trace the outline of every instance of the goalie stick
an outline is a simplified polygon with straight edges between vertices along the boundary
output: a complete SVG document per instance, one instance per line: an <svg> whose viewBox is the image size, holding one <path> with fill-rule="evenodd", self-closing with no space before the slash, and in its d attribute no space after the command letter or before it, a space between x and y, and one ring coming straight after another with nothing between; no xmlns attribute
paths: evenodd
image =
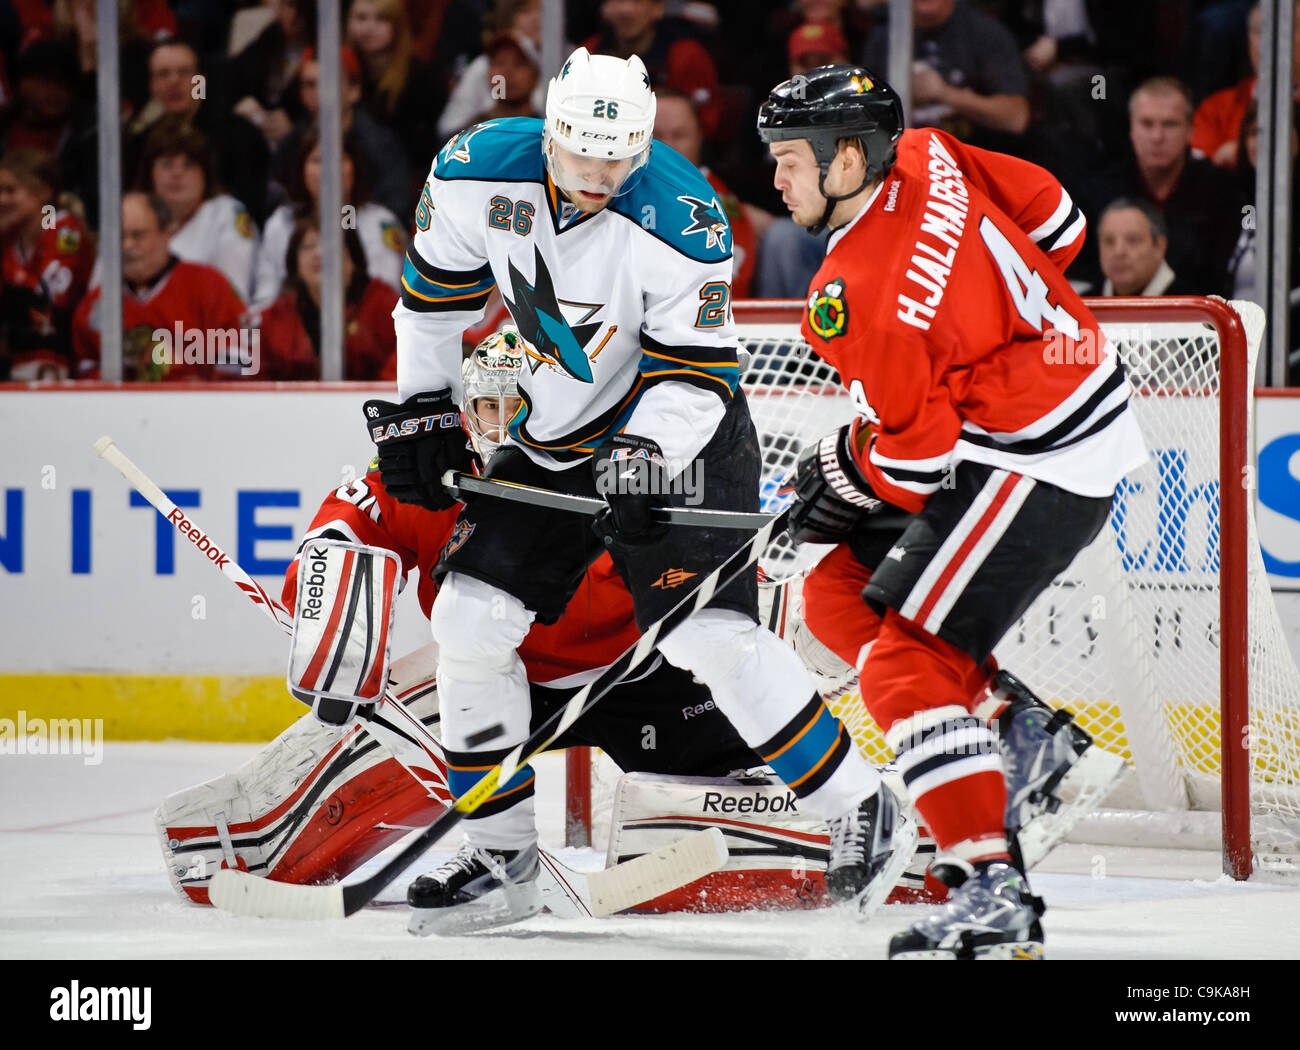
<svg viewBox="0 0 1300 1050"><path fill-rule="evenodd" d="M214 904L229 912L276 918L345 918L364 907L459 821L482 805L502 783L507 783L519 767L543 751L623 679L643 666L654 655L657 641L709 601L715 592L752 566L777 530L785 528L788 509L770 518L756 534L690 591L593 681L580 690L455 803L454 807L420 832L376 873L355 883L326 886L304 886L268 882L242 872L224 869L214 876L209 894Z"/></svg>
<svg viewBox="0 0 1300 1050"><path fill-rule="evenodd" d="M718 870L729 857L720 835L716 844L706 844L696 836L688 836L636 859L599 872L584 873L568 868L542 849L538 849L550 886L543 882L543 895L552 911L563 916L605 915L631 907ZM163 491L105 435L93 444L94 451L118 470L160 513L207 555L240 590L287 634L292 634L293 616L248 575L246 571L170 500ZM419 650L393 663L385 696L393 714L404 722L406 731L374 713L369 719L410 740L437 760L441 758L441 748L423 723L408 712L399 697L429 675L419 666L426 650ZM409 663L412 681L403 684L398 677Z"/></svg>
<svg viewBox="0 0 1300 1050"><path fill-rule="evenodd" d="M93 448L97 455L111 464L157 511L202 552L222 573L287 634L292 634L293 616L259 584L201 528L189 517L128 457L115 445L110 437L104 435L94 443ZM384 698L389 701L388 713L403 723L402 727L394 725L376 712L370 717L390 730L413 740L433 757L440 757L440 749L431 750L428 730L387 690Z"/></svg>

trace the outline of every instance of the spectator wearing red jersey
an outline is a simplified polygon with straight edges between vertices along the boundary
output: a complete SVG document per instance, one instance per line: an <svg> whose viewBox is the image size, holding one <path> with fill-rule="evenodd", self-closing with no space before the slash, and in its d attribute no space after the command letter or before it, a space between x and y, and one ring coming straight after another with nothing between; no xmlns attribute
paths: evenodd
<svg viewBox="0 0 1300 1050"><path fill-rule="evenodd" d="M180 260L170 252L168 229L172 220L167 204L157 195L129 192L122 199L123 350L123 375L126 380L149 381L203 380L214 376L213 362L207 352L220 332L222 342L229 347L232 335L237 344L243 304L219 271L209 266ZM83 378L100 378L101 346L100 288L94 288L83 300L73 320L73 346L78 358L78 375ZM172 334L179 329L184 337L180 346L175 344ZM165 342L155 338L160 331L168 334Z"/></svg>
<svg viewBox="0 0 1300 1050"><path fill-rule="evenodd" d="M750 214L757 213L761 221L771 222L773 217L751 206L742 204L719 177L702 162L702 134L697 113L691 101L681 92L671 88L657 90L654 138L676 150L699 168L717 194L718 200L725 209L732 233L733 266L732 299L748 298L757 256L757 235Z"/></svg>
<svg viewBox="0 0 1300 1050"><path fill-rule="evenodd" d="M1250 12L1248 23L1249 54L1253 75L1230 87L1210 95L1196 108L1191 143L1193 153L1209 159L1219 166L1231 169L1236 165L1238 149L1238 132L1247 107L1255 101L1259 71L1262 15L1257 2ZM1294 24L1292 83L1296 100L1300 102L1300 17ZM1300 16L1300 0L1295 5Z"/></svg>
<svg viewBox="0 0 1300 1050"><path fill-rule="evenodd" d="M686 94L696 106L705 138L713 138L719 134L720 112L718 75L713 59L702 44L688 35L677 23L664 21L665 5L663 0L603 0L600 10L605 29L587 40L584 45L590 53L612 55L626 59L636 54L644 61L653 89L670 86Z"/></svg>
<svg viewBox="0 0 1300 1050"><path fill-rule="evenodd" d="M316 219L304 216L295 223L285 258L287 274L283 294L265 309L248 314L249 325L260 329L261 369L257 378L273 380L319 380L321 339L319 316L322 281L320 240ZM343 230L344 331L344 378L352 380L395 378L396 339L391 315L398 298L396 290L367 274L364 249L355 229Z"/></svg>
<svg viewBox="0 0 1300 1050"><path fill-rule="evenodd" d="M55 164L47 153L23 148L0 156L0 251L4 276L0 286L0 378L27 380L68 378L72 364L70 331L73 312L85 293L94 261L94 248L79 217L54 205L59 179Z"/></svg>

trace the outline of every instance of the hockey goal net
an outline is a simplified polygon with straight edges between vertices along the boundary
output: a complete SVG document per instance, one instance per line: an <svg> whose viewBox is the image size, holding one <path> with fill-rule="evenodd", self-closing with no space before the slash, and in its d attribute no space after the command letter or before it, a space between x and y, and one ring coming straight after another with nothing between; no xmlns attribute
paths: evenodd
<svg viewBox="0 0 1300 1050"><path fill-rule="evenodd" d="M1258 306L1199 298L1088 300L1126 366L1151 460L1121 483L1110 520L1097 540L1045 591L994 652L998 660L1052 705L1068 707L1101 746L1125 756L1130 772L1100 810L1073 834L1078 841L1223 850L1225 872L1245 879L1253 866L1300 874L1300 676L1291 657L1265 575L1253 518L1253 450L1250 439L1250 378L1265 322ZM764 450L763 510L775 513L783 505L776 489L791 471L800 448L853 417L853 409L833 369L816 357L799 335L801 302L736 303L738 333L753 357L743 380ZM601 813L618 770L580 748L569 759L569 832L574 844L591 842L593 811L600 845ZM884 763L891 756L855 689L831 703L869 760ZM762 564L771 577L789 576L817 561L827 548L792 548L782 537L769 550Z"/></svg>

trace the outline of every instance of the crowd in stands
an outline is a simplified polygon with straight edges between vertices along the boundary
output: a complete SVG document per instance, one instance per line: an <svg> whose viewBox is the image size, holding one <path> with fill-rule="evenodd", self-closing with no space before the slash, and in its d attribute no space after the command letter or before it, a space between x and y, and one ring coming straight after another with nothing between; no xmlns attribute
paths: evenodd
<svg viewBox="0 0 1300 1050"><path fill-rule="evenodd" d="M1092 295L1212 294L1257 299L1254 207L1260 12L1251 0L914 0L911 85L915 125L942 127L964 141L1039 162L1058 176L1089 219L1088 242L1068 275L1079 290ZM316 0L119 0L125 362L129 380L229 378L227 372L151 355L150 334L157 328L258 330L262 379L313 379L320 373L319 76ZM546 85L541 69L542 0L344 0L340 59L346 375L353 380L393 376L392 310L418 196L435 152L449 136L486 118L542 115ZM753 127L757 106L776 82L828 62L855 61L886 73L889 0L567 0L564 46L644 60L659 99L655 135L703 169L732 223L736 263L733 296L802 299L827 241L793 224L771 184L772 169ZM99 354L97 22L95 0L0 0L0 381L98 377ZM1294 75L1300 100L1300 15ZM1292 247L1292 278L1300 284L1300 254ZM492 324L503 307L493 302L484 323Z"/></svg>

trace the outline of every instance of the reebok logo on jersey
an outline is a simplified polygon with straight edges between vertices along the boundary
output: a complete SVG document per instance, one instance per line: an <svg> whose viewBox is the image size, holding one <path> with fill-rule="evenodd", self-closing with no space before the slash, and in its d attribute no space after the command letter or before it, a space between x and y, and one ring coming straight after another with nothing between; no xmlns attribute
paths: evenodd
<svg viewBox="0 0 1300 1050"><path fill-rule="evenodd" d="M663 589L670 589L678 587L687 580L698 575L697 573L690 573L681 568L665 570L661 575L651 586Z"/></svg>
<svg viewBox="0 0 1300 1050"><path fill-rule="evenodd" d="M834 278L821 289L814 289L810 295L807 303L809 324L814 333L826 340L841 336L846 332L848 320L848 308L845 293L845 281L841 278Z"/></svg>

